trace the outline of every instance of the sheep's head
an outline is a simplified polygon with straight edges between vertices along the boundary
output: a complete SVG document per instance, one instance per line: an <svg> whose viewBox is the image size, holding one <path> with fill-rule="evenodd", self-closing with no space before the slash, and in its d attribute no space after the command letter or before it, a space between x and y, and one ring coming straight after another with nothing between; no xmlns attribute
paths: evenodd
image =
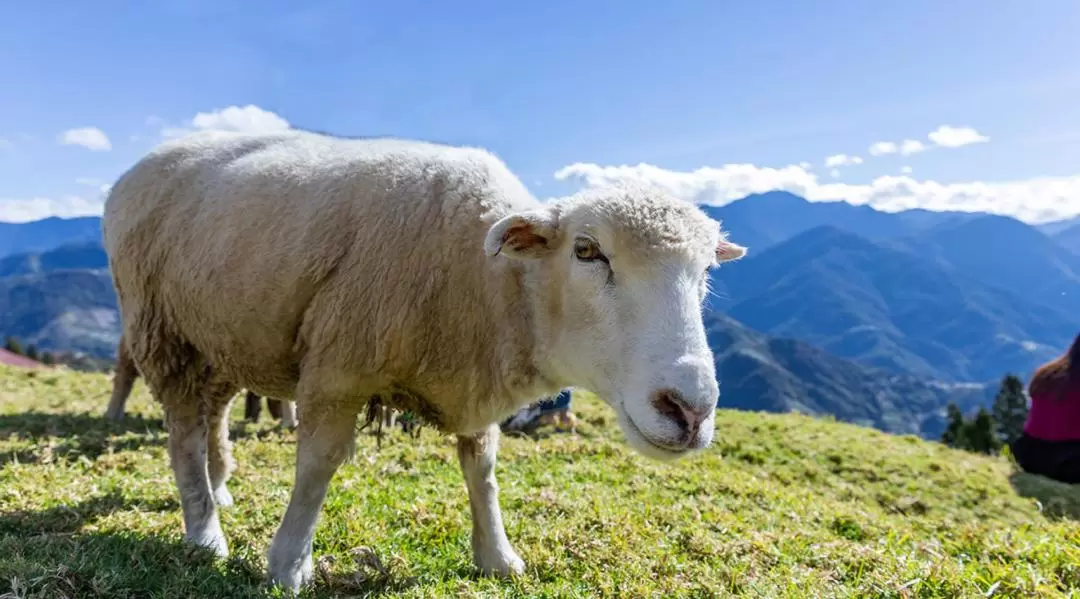
<svg viewBox="0 0 1080 599"><path fill-rule="evenodd" d="M707 343L702 317L710 267L743 257L747 249L728 240L718 224L695 206L653 188L622 186L589 190L536 210L506 216L490 228L485 245L486 253L523 261L530 274L539 350L557 383L591 389L611 405L630 444L641 453L657 459L672 459L706 447L712 442L715 410L719 393L712 353Z"/></svg>

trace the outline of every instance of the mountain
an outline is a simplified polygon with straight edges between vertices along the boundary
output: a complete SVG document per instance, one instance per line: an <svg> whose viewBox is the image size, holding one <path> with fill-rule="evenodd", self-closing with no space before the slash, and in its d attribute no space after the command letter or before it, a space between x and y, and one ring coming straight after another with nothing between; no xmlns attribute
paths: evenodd
<svg viewBox="0 0 1080 599"><path fill-rule="evenodd" d="M773 338L757 332L724 315L713 313L706 317L706 328L710 346L714 349L717 375L721 388L719 407L780 413L793 411L814 415L833 415L838 419L894 433L919 435L928 438L938 438L945 427L945 407L951 400L967 412L975 406L989 404L997 390L996 384L950 384L903 374L899 375L844 359L795 339Z"/></svg>
<svg viewBox="0 0 1080 599"><path fill-rule="evenodd" d="M1013 218L993 215L983 215L961 222L941 225L913 239L910 243L916 252L945 262L955 269L987 285L1002 288L1032 302L1041 303L1080 316L1080 255L1074 254L1039 230Z"/></svg>
<svg viewBox="0 0 1080 599"><path fill-rule="evenodd" d="M1080 223L1062 230L1054 234L1053 238L1055 242L1077 255L1080 255Z"/></svg>
<svg viewBox="0 0 1080 599"><path fill-rule="evenodd" d="M10 223L0 222L0 258L13 254L45 252L63 245L90 242L101 243L101 217L58 218L51 217L45 219L24 223Z"/></svg>
<svg viewBox="0 0 1080 599"><path fill-rule="evenodd" d="M1040 363L1059 354L1080 328L1080 313L1066 313L1044 305L1030 302L1009 291L990 287L952 267L900 243L875 242L831 226L821 226L798 235L766 251L720 269L712 286L722 293L710 300L710 309L720 309L742 323L770 335L797 338L837 355L894 372L941 380L977 382L996 380L1009 370L1025 375Z"/></svg>
<svg viewBox="0 0 1080 599"><path fill-rule="evenodd" d="M853 232L871 239L890 239L915 235L934 228L952 223L958 224L981 215L957 212L936 212L917 209L894 213L883 212L864 205L857 206L843 201L825 202L812 202L788 192L774 191L760 194L753 194L720 207L703 205L702 209L712 217L721 220L725 228L731 231L732 239L758 253L813 228L826 225Z"/></svg>
<svg viewBox="0 0 1080 599"><path fill-rule="evenodd" d="M102 357L113 357L119 336L118 312L113 284L107 269L81 269L77 270L58 270L0 278L0 334L18 337L23 345L34 344L40 350L59 351L78 350Z"/></svg>
<svg viewBox="0 0 1080 599"><path fill-rule="evenodd" d="M64 245L48 251L14 254L0 259L0 277L28 274L68 269L99 269L108 267L107 255L99 242L84 242Z"/></svg>
<svg viewBox="0 0 1080 599"><path fill-rule="evenodd" d="M1053 237L1065 230L1073 227L1080 226L1080 216L1041 224L1037 228L1046 235Z"/></svg>

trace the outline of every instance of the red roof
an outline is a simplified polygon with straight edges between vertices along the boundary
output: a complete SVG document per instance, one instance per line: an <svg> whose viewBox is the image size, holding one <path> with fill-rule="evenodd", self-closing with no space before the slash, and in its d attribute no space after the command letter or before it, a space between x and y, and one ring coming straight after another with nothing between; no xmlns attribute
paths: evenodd
<svg viewBox="0 0 1080 599"><path fill-rule="evenodd" d="M15 366L33 368L45 366L39 362L26 357L11 352L0 347L0 363Z"/></svg>

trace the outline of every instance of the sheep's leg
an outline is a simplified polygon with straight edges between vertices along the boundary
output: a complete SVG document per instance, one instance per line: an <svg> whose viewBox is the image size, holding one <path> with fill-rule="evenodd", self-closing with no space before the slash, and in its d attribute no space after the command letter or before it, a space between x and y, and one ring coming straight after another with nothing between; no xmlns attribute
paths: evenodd
<svg viewBox="0 0 1080 599"><path fill-rule="evenodd" d="M304 400L304 412L299 419L297 434L297 456L294 485L288 507L280 525L273 538L268 554L268 567L271 580L276 584L296 591L311 580L313 574L312 543L315 530L331 478L352 451L355 434L356 418L360 408L344 403L321 402L315 407L311 397Z"/></svg>
<svg viewBox="0 0 1080 599"><path fill-rule="evenodd" d="M468 490L469 501L473 525L471 541L475 563L485 575L497 575L504 576L524 572L524 562L517 554L507 539L498 502L498 485L494 474L500 431L498 423L490 425L483 433L471 436L458 436L457 452Z"/></svg>
<svg viewBox="0 0 1080 599"><path fill-rule="evenodd" d="M221 529L212 494L208 470L208 428L205 414L200 413L200 402L195 398L188 398L170 388L158 394L165 409L165 416L168 429L168 449L171 465L179 492L183 514L186 539L191 543L207 547L222 557L227 557L229 552L226 540Z"/></svg>
<svg viewBox="0 0 1080 599"><path fill-rule="evenodd" d="M125 414L126 402L132 390L135 380L140 375L125 343L121 340L117 349L117 362L115 374L113 380L113 388L110 400L104 418L115 421L122 420Z"/></svg>
<svg viewBox="0 0 1080 599"><path fill-rule="evenodd" d="M282 414L281 415L281 425L293 430L297 427L296 406L294 401L290 401L274 400L281 403Z"/></svg>
<svg viewBox="0 0 1080 599"><path fill-rule="evenodd" d="M245 420L252 422L257 422L261 412L261 397L248 389L245 394L245 405L244 416Z"/></svg>
<svg viewBox="0 0 1080 599"><path fill-rule="evenodd" d="M233 506L233 499L226 485L235 467L229 436L229 415L232 404L235 398L234 389L219 389L206 398L207 416L209 427L208 460L208 470L213 499L219 507Z"/></svg>

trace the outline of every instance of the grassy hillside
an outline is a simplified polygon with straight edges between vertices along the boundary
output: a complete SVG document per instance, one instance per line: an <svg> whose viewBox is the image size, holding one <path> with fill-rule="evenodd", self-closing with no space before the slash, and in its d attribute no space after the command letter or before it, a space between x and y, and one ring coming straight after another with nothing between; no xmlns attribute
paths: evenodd
<svg viewBox="0 0 1080 599"><path fill-rule="evenodd" d="M591 596L903 597L1062 596L1080 584L1080 523L1080 491L1038 479L1014 475L1005 459L969 455L915 439L802 416L720 411L714 448L697 458L670 466L644 460L624 445L609 410L591 397L574 400L582 423L578 435L557 434L536 438L504 438L498 470L508 534L527 564L526 574L515 582L480 579L471 568L467 498L450 439L425 429L416 441L395 433L377 450L374 437L361 433L354 462L344 466L334 480L314 544L323 572L314 596ZM0 595L22 597L257 597L269 594L263 585L264 552L287 502L294 457L294 437L265 421L254 426L236 422L238 470L231 487L238 504L221 515L234 557L219 563L181 544L181 520L158 411L138 383L127 422L108 425L101 418L110 385L106 376L63 372L30 372L0 367ZM366 564L362 547L370 547L385 572Z"/></svg>

